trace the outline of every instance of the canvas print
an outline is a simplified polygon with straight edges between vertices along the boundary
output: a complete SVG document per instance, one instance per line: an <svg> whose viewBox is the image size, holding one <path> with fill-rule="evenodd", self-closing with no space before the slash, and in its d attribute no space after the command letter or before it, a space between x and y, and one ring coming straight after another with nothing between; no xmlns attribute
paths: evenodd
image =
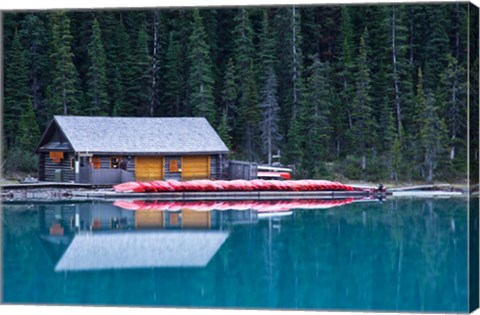
<svg viewBox="0 0 480 315"><path fill-rule="evenodd" d="M469 313L479 305L479 137L479 9L469 2L444 3L334 4L217 7L17 11L2 12L3 71L1 184L2 304L291 310Z"/></svg>

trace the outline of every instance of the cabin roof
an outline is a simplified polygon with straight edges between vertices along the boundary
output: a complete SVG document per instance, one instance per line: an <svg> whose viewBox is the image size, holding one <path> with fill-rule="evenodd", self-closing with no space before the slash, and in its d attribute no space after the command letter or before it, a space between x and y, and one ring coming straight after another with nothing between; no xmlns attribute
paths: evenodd
<svg viewBox="0 0 480 315"><path fill-rule="evenodd" d="M55 271L68 271L137 268L173 267L205 267L228 237L230 232L222 231L183 231L141 231L117 233L113 232L77 234L55 267Z"/></svg>
<svg viewBox="0 0 480 315"><path fill-rule="evenodd" d="M47 151L48 145L48 135L53 133L47 131L56 124L75 152L105 153L146 154L199 154L228 153L228 149L215 131L204 117L183 117L161 118L139 117L107 117L85 116L54 116L54 120L43 136L38 149Z"/></svg>

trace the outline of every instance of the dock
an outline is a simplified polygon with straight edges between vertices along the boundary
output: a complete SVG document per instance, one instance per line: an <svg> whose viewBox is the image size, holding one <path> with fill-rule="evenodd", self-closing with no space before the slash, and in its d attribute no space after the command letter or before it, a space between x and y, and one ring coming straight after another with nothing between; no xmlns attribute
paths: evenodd
<svg viewBox="0 0 480 315"><path fill-rule="evenodd" d="M332 199L355 198L363 198L371 196L370 192L358 191L239 191L217 192L168 192L146 193L124 193L112 191L74 191L70 194L75 198L90 199L106 199L110 200L127 199L157 200L170 201L204 201L221 200L225 201L232 200L284 200L307 199Z"/></svg>

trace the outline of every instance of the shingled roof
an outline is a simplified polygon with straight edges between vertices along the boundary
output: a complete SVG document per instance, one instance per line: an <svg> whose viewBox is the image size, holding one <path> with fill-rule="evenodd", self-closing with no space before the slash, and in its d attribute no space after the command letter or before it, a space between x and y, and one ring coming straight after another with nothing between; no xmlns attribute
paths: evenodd
<svg viewBox="0 0 480 315"><path fill-rule="evenodd" d="M55 116L52 124L56 123L72 147L75 152L104 153L149 154L199 154L228 153L228 149L218 135L205 118L200 117L164 118L130 117L101 117L79 116ZM47 140L43 138L41 145Z"/></svg>

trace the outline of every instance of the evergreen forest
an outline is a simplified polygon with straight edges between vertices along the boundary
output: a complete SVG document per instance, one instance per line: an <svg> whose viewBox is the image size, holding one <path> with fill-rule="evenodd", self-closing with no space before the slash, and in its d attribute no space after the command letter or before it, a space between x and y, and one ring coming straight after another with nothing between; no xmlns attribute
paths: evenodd
<svg viewBox="0 0 480 315"><path fill-rule="evenodd" d="M468 122L468 115L478 113L478 53L469 55L469 50L478 52L478 9L467 3L416 4L341 6L295 6L176 9L9 12L3 14L3 63L4 67L3 132L3 172L33 172L37 166L34 152L40 136L54 115L151 116L157 117L204 116L217 131L231 151L230 158L270 164L279 151L282 164L294 166L296 178L411 181L456 181L466 178L469 128L472 150L472 165L478 165L478 121ZM473 105L470 114L467 104L468 97Z"/></svg>

